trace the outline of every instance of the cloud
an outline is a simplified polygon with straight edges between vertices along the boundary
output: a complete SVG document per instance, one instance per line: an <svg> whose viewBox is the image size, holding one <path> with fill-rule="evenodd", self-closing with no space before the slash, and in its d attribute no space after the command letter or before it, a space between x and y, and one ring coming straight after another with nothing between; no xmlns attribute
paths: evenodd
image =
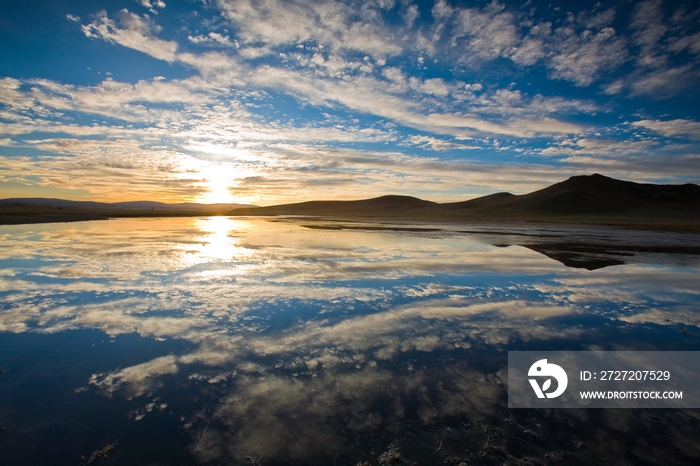
<svg viewBox="0 0 700 466"><path fill-rule="evenodd" d="M157 59L187 67L194 76L184 79L149 78L130 83L109 79L92 86L67 85L44 79L0 80L0 117L4 122L1 136L20 158L1 162L18 170L4 175L4 180L32 184L32 169L42 185L59 188L59 167L81 170L89 193L106 192L107 181L132 180L127 195L145 196L161 182L167 199L200 200L209 188L204 180L215 166L232 174L219 191L248 197L259 187L259 197L251 200L270 199L286 183L297 187L297 197L314 194L346 199L353 183L381 193L406 190L405 180L414 180L418 194L454 200L459 175L483 189L487 171L494 181L488 189L504 189L497 163L475 171L475 164L430 161L430 170L413 158L396 155L411 143L414 150L438 151L481 148L472 158L499 153L498 158L509 157L505 172L521 174L524 181L511 189L517 191L552 179L558 167L575 172L597 167L629 167L632 152L616 146L607 157L591 145L609 136L589 122L592 116L612 112L612 106L535 91L526 92L521 85L496 85L473 77L474 70L486 70L494 60L511 60L515 69L545 67L553 78L588 87L627 62L631 47L651 47L664 53L694 53L690 26L674 16L657 18L669 27L661 39L623 37L611 27L620 19L612 9L566 14L561 21L545 21L533 12L494 2L477 9L437 2L429 15L402 2L381 3L320 1L314 7L298 2L223 1L209 6L225 15L180 34L181 43L157 37L166 35L150 16L122 10L116 13L100 12L82 29L87 36L141 51ZM639 69L602 84L607 93L668 97L693 82L697 67L691 62L684 66ZM645 157L633 175L638 178L659 164L636 140L630 147ZM436 76L422 69L434 62L467 70L465 75ZM675 173L693 161L696 150L686 146L685 159L676 154L664 172ZM164 159L182 157L181 170L156 172ZM521 155L546 154L548 168L531 164ZM639 7L634 18L639 27L654 16ZM286 98L292 110L274 114L277 103ZM558 144L563 139L582 141L576 150ZM337 157L339 146L357 151L350 156ZM369 146L373 147L363 158L356 155ZM408 37L415 38L415 45L406 46ZM156 1L142 6L159 9ZM413 19L395 21L402 14ZM456 167L454 175L442 167ZM125 157L123 164L109 159ZM437 180L445 180L440 193ZM382 152L376 144L388 144ZM56 171L48 170L55 159Z"/></svg>
<svg viewBox="0 0 700 466"><path fill-rule="evenodd" d="M546 56L544 41L540 39L534 39L528 36L518 45L514 47L511 55L510 56L514 63L523 66L527 66L534 65Z"/></svg>
<svg viewBox="0 0 700 466"><path fill-rule="evenodd" d="M615 30L611 27L605 27L596 32L587 29L579 33L574 26L564 26L554 30L554 37L556 41L554 47L555 52L549 61L548 65L554 78L563 79L574 82L577 86L588 86L597 80L604 72L618 67L625 62L628 56L625 40L617 36Z"/></svg>
<svg viewBox="0 0 700 466"><path fill-rule="evenodd" d="M659 68L667 64L667 57L661 53L661 41L668 32L668 28L663 21L664 15L662 9L662 0L648 0L640 3L636 5L631 25L636 30L633 36L634 42L640 49L637 59L638 64L644 67L655 68Z"/></svg>
<svg viewBox="0 0 700 466"><path fill-rule="evenodd" d="M184 197L196 197L206 191L201 178L186 166L200 167L201 162L185 154L168 151L143 151L132 142L124 140L106 142L74 140L41 141L40 148L66 154L40 157L14 157L0 156L0 166L7 171L0 179L5 182L12 182L65 189L80 189L92 194L91 199L119 200L126 199L136 200L149 199L156 193L164 200L178 201ZM70 178L64 177L65 172L72 173Z"/></svg>
<svg viewBox="0 0 700 466"><path fill-rule="evenodd" d="M109 19L105 11L96 14L94 21L82 26L83 33L89 38L98 38L151 55L155 58L169 62L175 61L178 44L172 41L165 41L154 36L161 30L146 16L141 17L124 9L117 14L117 21Z"/></svg>
<svg viewBox="0 0 700 466"><path fill-rule="evenodd" d="M660 120L643 120L631 123L633 127L645 128L662 135L666 137L678 138L679 137L694 140L700 140L700 122L689 120L678 119L674 120L668 120L664 121Z"/></svg>
<svg viewBox="0 0 700 466"><path fill-rule="evenodd" d="M643 182L658 182L659 177L673 177L683 182L696 182L692 166L697 163L700 157L690 146L647 137L637 134L625 139L608 139L593 137L566 139L539 152L542 156L553 157L570 167L578 167L589 172L603 172L612 177ZM675 130L679 136L683 131L693 132L693 124L670 123L645 121L630 124L636 128L648 128L654 131L664 131L666 137L671 137Z"/></svg>
<svg viewBox="0 0 700 466"><path fill-rule="evenodd" d="M408 143L421 147L428 150L437 151L460 150L471 150L480 148L477 146L436 138L428 136L412 136L408 139Z"/></svg>
<svg viewBox="0 0 700 466"><path fill-rule="evenodd" d="M156 14L158 13L156 9L157 8L158 8L162 9L166 7L166 4L161 0L135 0L137 1L144 7L148 9L151 13Z"/></svg>
<svg viewBox="0 0 700 466"><path fill-rule="evenodd" d="M700 61L697 56L699 49L696 45L700 36L696 31L690 14L681 6L677 6L671 15L666 14L667 9L661 0L648 0L637 4L631 18L630 27L634 31L631 37L631 51L635 59L635 69L628 75L607 86L605 91L613 95L628 87L633 96L650 96L656 99L670 98L685 90L692 88L700 73ZM691 52L691 58L678 61L678 56L685 51Z"/></svg>
<svg viewBox="0 0 700 466"><path fill-rule="evenodd" d="M651 150L656 143L648 140L636 141L622 141L610 139L580 138L575 141L565 140L559 145L540 151L544 155L573 155L578 154L601 155L606 155L614 157L616 155L645 153Z"/></svg>
<svg viewBox="0 0 700 466"><path fill-rule="evenodd" d="M308 59L306 66L314 64L320 68L314 71L266 66L251 70L242 69L234 58L220 54L195 55L188 53L175 54L175 47L167 60L178 60L196 68L206 75L219 82L241 79L249 85L280 90L316 105L329 105L340 104L348 108L391 119L414 128L462 137L482 132L523 137L581 130L577 126L534 115L536 121L514 120L511 125L508 121L501 123L482 121L480 117L466 117L458 124L434 125L440 119L430 114L430 107L450 103L469 102L473 99L468 89L465 93L458 83L449 83L440 78L424 79L408 78L397 68L386 68L381 72L388 82L370 76L354 75L352 70L373 70L366 63L345 61L341 56L316 51ZM262 41L264 49L284 43L298 43L308 39L295 29L297 23L281 16L272 4L258 5L237 2L235 12L230 2L221 2L220 6L227 12L231 20L240 23L239 38L245 39L247 30L250 35L248 42L258 44ZM490 20L505 14L500 12L503 8L495 2L482 13L463 11L459 14L463 34L486 34L490 29L486 25ZM124 29L111 28L111 35L129 35L133 30L140 31L140 38L148 38L146 32L154 28L132 14L122 11ZM299 20L299 27L309 21L322 21L323 13L314 13L299 5L286 5L289 11L304 18ZM211 33L207 36L190 37L190 41L214 40L225 43L228 39ZM334 11L340 9L346 14L345 6L332 2L324 5ZM274 27L277 20L286 22L287 28ZM241 49L242 56L251 58L246 50ZM253 18L251 25L243 20L249 16ZM376 14L366 10L366 14L375 19ZM101 36L108 40L115 40L105 33ZM300 63L307 59L299 56L295 59ZM338 23L333 22L335 28L346 27ZM343 52L342 47L336 47L337 52ZM482 43L494 44L491 39ZM100 20L104 23L109 21L104 17ZM352 42L341 42L346 46Z"/></svg>
<svg viewBox="0 0 700 466"><path fill-rule="evenodd" d="M354 51L380 58L397 55L401 50L391 36L390 30L382 21L383 9L381 5L364 2L341 2L333 0L314 2L313 6L306 2L271 0L264 2L255 2L248 0L218 0L217 4L225 17L237 28L239 41L246 44L263 43L275 48L308 44L315 47L326 48L335 53L350 51Z"/></svg>
<svg viewBox="0 0 700 466"><path fill-rule="evenodd" d="M443 134L452 134L456 136L471 136L482 133L520 137L533 137L539 135L568 134L582 133L583 128L577 125L566 123L550 118L543 118L539 120L520 118L507 120L503 123L490 122L477 116L454 114L430 114L425 119L425 123L422 127ZM468 131L458 131L463 128Z"/></svg>
<svg viewBox="0 0 700 466"><path fill-rule="evenodd" d="M700 55L700 32L695 34L687 36L676 38L674 42L669 46L669 50L675 53L678 53L687 50L691 53L698 55Z"/></svg>
<svg viewBox="0 0 700 466"><path fill-rule="evenodd" d="M498 57L511 55L520 41L520 35L516 25L516 19L514 14L504 10L506 6L494 0L482 10L474 9L459 9L455 14L453 25L453 33L450 44L454 47L464 48L466 53L462 53L462 60L470 61L474 59L493 59Z"/></svg>
<svg viewBox="0 0 700 466"><path fill-rule="evenodd" d="M220 34L215 32L210 32L206 35L199 35L195 36L189 35L188 38L189 41L196 44L211 44L228 47L238 48L241 46L236 42L232 42L229 36Z"/></svg>
<svg viewBox="0 0 700 466"><path fill-rule="evenodd" d="M658 99L671 97L692 85L700 75L700 72L690 66L683 66L657 70L639 75L631 79L630 86L632 90L631 95L644 95L651 96Z"/></svg>
<svg viewBox="0 0 700 466"><path fill-rule="evenodd" d="M553 28L552 22L539 21L520 11L494 0L483 9L475 8L452 7L443 2L437 3L433 9L434 20L432 54L446 53L454 57L458 62L477 67L484 62L502 58L509 59L518 66L529 67L542 63L550 70L550 78L570 81L585 88L601 78L605 72L617 69L627 60L629 55L626 40L618 35L611 25L616 13L611 9L596 13L581 12L576 16L570 13L561 26ZM449 38L445 45L439 47L438 42L445 37Z"/></svg>

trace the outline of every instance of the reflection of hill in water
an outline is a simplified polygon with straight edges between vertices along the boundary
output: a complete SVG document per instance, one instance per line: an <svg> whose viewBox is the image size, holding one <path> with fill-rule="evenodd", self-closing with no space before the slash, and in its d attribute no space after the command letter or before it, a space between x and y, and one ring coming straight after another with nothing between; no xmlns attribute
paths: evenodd
<svg viewBox="0 0 700 466"><path fill-rule="evenodd" d="M611 251L605 248L597 248L585 246L567 245L546 244L538 245L533 244L525 246L530 249L560 262L569 267L580 268L584 268L588 270L594 270L605 267L625 264L625 260L620 260L625 256L632 256L633 254L617 251Z"/></svg>
<svg viewBox="0 0 700 466"><path fill-rule="evenodd" d="M3 464L76 465L78 457L120 441L104 464L262 464L268 466L385 464L400 455L405 464L601 464L690 464L698 464L700 420L693 410L513 410L507 408L508 352L540 350L696 350L700 348L698 254L628 251L623 248L696 247L697 236L556 225L480 224L413 222L357 222L212 218L122 219L76 224L3 227L0 323L0 383L2 390L0 421L9 434L0 440ZM630 265L589 270L566 267L528 248L539 248L550 254L566 248L582 256L594 254L601 244L606 254L617 249L633 255L616 255Z"/></svg>
<svg viewBox="0 0 700 466"><path fill-rule="evenodd" d="M548 244L527 244L523 246L560 262L568 267L581 268L592 270L615 265L638 262L635 258L640 253L657 255L657 261L673 263L673 255L695 255L700 257L700 247L647 246L617 246L568 244Z"/></svg>
<svg viewBox="0 0 700 466"><path fill-rule="evenodd" d="M437 238L461 235L474 237L485 243L498 247L521 246L544 255L569 267L593 270L616 265L641 262L666 264L687 265L689 257L695 257L700 261L700 235L663 232L622 230L602 227L572 227L552 225L525 226L516 224L490 225L481 224L478 228L466 230L452 224L420 224L356 221L341 222L303 218L283 220L314 230L381 232Z"/></svg>

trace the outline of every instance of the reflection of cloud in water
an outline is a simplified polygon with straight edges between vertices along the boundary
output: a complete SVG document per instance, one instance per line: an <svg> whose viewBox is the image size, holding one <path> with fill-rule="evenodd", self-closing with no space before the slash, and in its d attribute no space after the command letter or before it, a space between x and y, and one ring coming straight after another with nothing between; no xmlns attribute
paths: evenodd
<svg viewBox="0 0 700 466"><path fill-rule="evenodd" d="M274 376L255 377L247 376L239 378L232 393L221 400L207 428L202 428L198 443L193 448L200 460L207 460L231 458L239 461L248 456L294 459L333 454L353 440L342 433L351 432L355 435L370 437L379 430L397 433L406 427L407 413L419 405L417 416L424 425L446 416L468 415L471 419L490 415L505 391L505 371L489 375L462 367L442 370L439 384L430 373L414 373L403 375L371 368L351 373L326 373L316 378L303 380Z"/></svg>
<svg viewBox="0 0 700 466"><path fill-rule="evenodd" d="M129 399L149 393L161 386L161 382L156 377L169 374L174 374L178 372L178 367L175 363L176 359L173 355L160 357L150 361L106 374L94 374L90 379L89 383L98 387L106 393L110 395L124 385L125 395Z"/></svg>
<svg viewBox="0 0 700 466"><path fill-rule="evenodd" d="M313 372L336 367L376 367L375 360L391 360L402 353L469 348L472 341L479 339L489 344L503 344L516 337L526 341L572 336L581 333L579 329L560 329L534 323L539 320L568 314L570 310L560 306L531 306L524 302L471 303L462 299L448 298L443 300L432 300L422 305L407 305L370 315L346 319L334 324L306 322L272 335L232 335L222 332L198 332L191 328L184 335L198 345L197 349L170 361L175 369L190 364L203 364L216 367L240 361L244 358L274 357L277 368L296 369ZM146 363L114 373L102 378L102 383L91 382L109 394L124 384L135 384L131 379L134 373L139 373L151 383L159 376L174 372L160 372L163 360L152 364ZM167 320L161 326L156 318L152 324L160 333L145 326L138 330L149 335L168 335ZM256 370L263 374L272 368L256 365ZM238 368L251 373L244 364ZM134 396L144 393L132 390Z"/></svg>
<svg viewBox="0 0 700 466"><path fill-rule="evenodd" d="M291 223L219 218L201 219L139 219L73 224L61 227L50 225L21 227L6 235L0 258L34 260L34 264L11 263L0 277L0 289L4 290L6 307L0 317L0 329L21 332L36 328L46 332L96 327L111 335L134 332L143 336L181 338L197 344L199 349L179 357L180 363L224 364L245 354L268 355L298 352L310 363L327 367L366 360L391 358L405 351L430 351L468 346L476 338L491 344L506 344L514 338L525 340L554 338L579 333L581 329L546 326L544 320L592 312L596 303L615 303L621 313L613 317L635 322L634 314L653 316L677 312L669 299L676 293L690 293L697 299L695 269L661 270L657 267L627 266L590 272L570 271L521 246L497 249L466 236L426 238L380 232L307 230ZM310 314L300 315L273 331L276 318L301 307L311 306ZM649 311L649 303L665 302L665 310ZM411 277L423 277L419 284L406 284ZM381 287L371 282L381 279Z"/></svg>
<svg viewBox="0 0 700 466"><path fill-rule="evenodd" d="M208 219L144 219L2 228L0 331L56 333L69 330L98 329L111 336L130 333L156 339L175 338L190 342L188 349L127 367L103 369L91 377L88 384L109 396L120 394L130 399L156 393L164 399L133 411L132 418L142 419L164 403L169 379L196 386L201 394L212 392L213 415L200 424L195 450L200 460L240 460L248 455L284 458L302 458L336 451L346 445L349 433L396 432L409 417L427 424L437 416L487 416L503 404L504 376L500 367L486 374L469 359L474 354L498 354L517 344L535 347L543 342L580 341L593 347L597 328L580 322L592 317L604 319L604 325L625 322L629 324L696 322L700 317L692 305L700 300L696 269L648 265L630 265L592 271L570 269L524 247L496 248L466 235L423 237L382 232L307 230L291 223L219 218ZM412 361L423 357L437 364L432 368Z"/></svg>
<svg viewBox="0 0 700 466"><path fill-rule="evenodd" d="M532 321L568 314L572 310L559 306L549 306L535 305L520 301L507 301L487 303L480 303L462 298L445 298L447 299L423 301L364 316L346 319L334 325L307 323L284 334L264 338L247 340L247 345L264 354L282 354L305 348L318 348L323 354L315 359L327 366L343 361L342 353L356 353L380 359L392 358L394 354L413 350L428 351L453 348L468 341L481 330L498 328L504 334L501 338L507 341L511 336L529 332L535 334L537 325Z"/></svg>

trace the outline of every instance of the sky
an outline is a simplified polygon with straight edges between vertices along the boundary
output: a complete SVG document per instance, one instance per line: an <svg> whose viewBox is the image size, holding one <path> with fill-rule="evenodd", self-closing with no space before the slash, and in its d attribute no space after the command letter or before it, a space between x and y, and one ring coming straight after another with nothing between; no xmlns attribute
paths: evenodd
<svg viewBox="0 0 700 466"><path fill-rule="evenodd" d="M573 176L596 173L636 182L700 183L700 4L695 1L538 2L377 0L373 1L299 0L30 0L1 3L0 20L0 197L50 197L97 201L236 202L264 205L318 199L357 199L390 194L411 195L439 202L458 201L500 191L524 194Z"/></svg>

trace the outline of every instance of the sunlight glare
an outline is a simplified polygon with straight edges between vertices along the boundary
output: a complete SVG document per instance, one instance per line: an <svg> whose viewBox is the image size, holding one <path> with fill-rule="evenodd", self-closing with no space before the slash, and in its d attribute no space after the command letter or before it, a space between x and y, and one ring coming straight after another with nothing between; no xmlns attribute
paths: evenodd
<svg viewBox="0 0 700 466"><path fill-rule="evenodd" d="M201 201L208 204L217 203L235 203L236 200L229 191L229 187L231 183L230 173L232 169L229 165L215 165L202 171L204 178L205 186L207 190L201 197Z"/></svg>
<svg viewBox="0 0 700 466"><path fill-rule="evenodd" d="M231 234L246 228L243 222L228 217L218 216L204 218L198 221L198 226L202 234L201 239L203 244L200 250L201 255L208 260L236 260L242 256L246 257L250 255L250 251L244 248L237 246L235 237Z"/></svg>

